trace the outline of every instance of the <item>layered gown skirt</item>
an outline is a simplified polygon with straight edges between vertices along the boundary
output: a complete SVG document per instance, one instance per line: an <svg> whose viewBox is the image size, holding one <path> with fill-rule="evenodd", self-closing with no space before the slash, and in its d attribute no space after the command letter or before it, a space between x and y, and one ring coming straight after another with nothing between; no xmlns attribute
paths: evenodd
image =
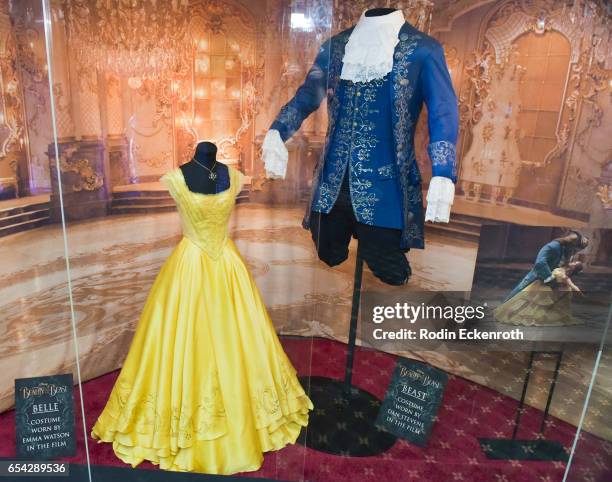
<svg viewBox="0 0 612 482"><path fill-rule="evenodd" d="M163 265L149 293L127 356L105 407L90 434L101 442L110 442L117 457L134 468L145 459L167 470L226 474L256 470L261 466L264 452L278 449L295 442L302 428L307 425L309 410L314 407L297 379L295 370L282 348L255 283L233 242L228 238L219 259L212 259L191 239L184 236Z"/></svg>

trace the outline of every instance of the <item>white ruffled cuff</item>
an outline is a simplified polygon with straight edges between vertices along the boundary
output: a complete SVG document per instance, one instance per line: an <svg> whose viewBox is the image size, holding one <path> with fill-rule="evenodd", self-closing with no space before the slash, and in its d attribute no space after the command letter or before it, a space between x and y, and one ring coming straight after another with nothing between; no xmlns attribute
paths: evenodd
<svg viewBox="0 0 612 482"><path fill-rule="evenodd" d="M264 165L266 173L266 177L273 179L283 179L285 178L288 161L288 151L282 139L278 130L270 129L266 134L262 146L262 156L264 161Z"/></svg>
<svg viewBox="0 0 612 482"><path fill-rule="evenodd" d="M443 222L448 223L450 218L450 211L454 200L455 186L451 179L439 176L433 176L430 182L427 197L427 207L425 217L425 221L438 222Z"/></svg>

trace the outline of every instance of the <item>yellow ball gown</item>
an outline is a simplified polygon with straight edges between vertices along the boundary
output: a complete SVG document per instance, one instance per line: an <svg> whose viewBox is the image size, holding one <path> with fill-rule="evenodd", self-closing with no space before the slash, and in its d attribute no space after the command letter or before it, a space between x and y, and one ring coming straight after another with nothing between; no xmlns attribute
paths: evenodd
<svg viewBox="0 0 612 482"><path fill-rule="evenodd" d="M115 456L134 467L146 459L166 470L226 474L257 470L263 463L263 452L276 450L295 442L313 407L297 378L295 369L284 352L255 283L235 245L228 235L228 222L243 181L243 174L229 166L230 188L217 194L202 194L189 191L180 167L170 171L160 178L176 202L182 223L183 237L162 266L152 286L142 312L127 356L104 409L90 432L99 443L112 442Z"/></svg>

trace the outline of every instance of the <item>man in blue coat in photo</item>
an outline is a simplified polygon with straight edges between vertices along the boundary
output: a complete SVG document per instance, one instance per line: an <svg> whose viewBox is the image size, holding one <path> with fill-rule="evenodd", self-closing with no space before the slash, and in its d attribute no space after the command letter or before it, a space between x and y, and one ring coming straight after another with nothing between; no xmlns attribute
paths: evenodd
<svg viewBox="0 0 612 482"><path fill-rule="evenodd" d="M506 297L504 302L510 299L538 279L547 284L554 284L554 278L551 271L568 263L576 252L588 247L588 239L579 232L572 230L565 236L553 240L542 247L538 253L533 267Z"/></svg>

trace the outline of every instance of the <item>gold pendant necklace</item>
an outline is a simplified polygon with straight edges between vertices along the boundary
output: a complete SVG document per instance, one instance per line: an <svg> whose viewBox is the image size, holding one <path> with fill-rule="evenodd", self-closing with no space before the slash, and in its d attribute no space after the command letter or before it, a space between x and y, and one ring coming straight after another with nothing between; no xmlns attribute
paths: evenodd
<svg viewBox="0 0 612 482"><path fill-rule="evenodd" d="M193 158L194 161L201 166L206 169L209 173L209 179L214 180L212 181L216 180L217 176L217 173L214 172L215 167L216 168L217 163L216 159L212 170L207 167L198 161L197 159Z"/></svg>

